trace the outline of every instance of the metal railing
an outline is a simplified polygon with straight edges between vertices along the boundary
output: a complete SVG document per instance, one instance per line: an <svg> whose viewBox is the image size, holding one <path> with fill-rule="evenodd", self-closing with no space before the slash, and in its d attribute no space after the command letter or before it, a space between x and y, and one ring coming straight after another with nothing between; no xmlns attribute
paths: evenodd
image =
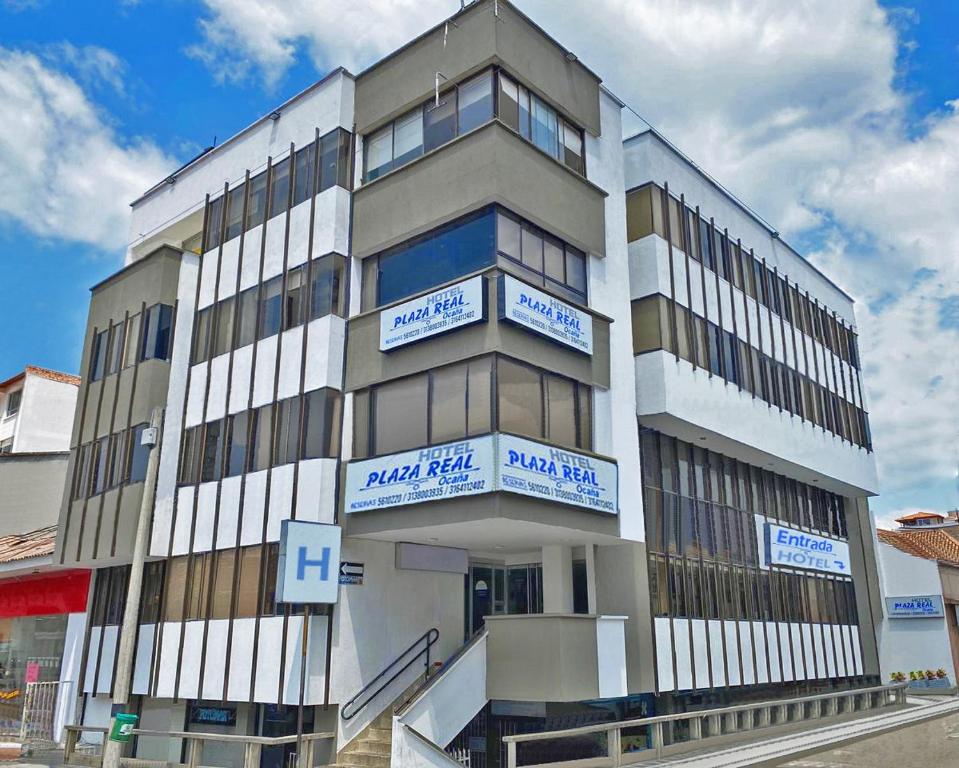
<svg viewBox="0 0 959 768"><path fill-rule="evenodd" d="M355 695L341 707L340 716L344 721L348 721L360 711L425 654L424 678L429 675L430 665L430 649L438 642L439 632L436 627L430 629L416 640L389 664ZM394 670L393 674L379 685L379 682ZM417 651L419 645L424 646ZM369 693L378 684L376 689Z"/></svg>
<svg viewBox="0 0 959 768"><path fill-rule="evenodd" d="M141 729L134 729L131 733L135 736L155 737L185 740L187 761L182 763L134 758L121 758L121 764L127 768L199 768L202 760L204 742L223 742L245 744L243 768L259 768L262 748L295 744L299 741L297 735L270 737L175 731L160 731ZM64 764L88 766L95 768L102 763L102 754L78 751L82 732L93 732L105 737L108 728L100 727L71 725L64 728L66 735L64 753ZM315 742L323 740L334 740L337 734L330 732L304 733L301 737L302 748L295 761L296 768L312 768L314 762Z"/></svg>
<svg viewBox="0 0 959 768"><path fill-rule="evenodd" d="M662 757L667 750L678 751L694 742L769 727L799 723L804 721L905 703L906 683L746 704L735 706L591 725L556 731L503 736L507 749L507 768L517 768L517 745L574 738L581 743L569 746L569 758L559 761L521 763L518 768L574 763L602 768L614 768L651 757ZM685 738L674 739L677 732ZM645 745L634 750L641 741ZM577 749L583 754L574 757ZM667 727L670 740L667 744Z"/></svg>

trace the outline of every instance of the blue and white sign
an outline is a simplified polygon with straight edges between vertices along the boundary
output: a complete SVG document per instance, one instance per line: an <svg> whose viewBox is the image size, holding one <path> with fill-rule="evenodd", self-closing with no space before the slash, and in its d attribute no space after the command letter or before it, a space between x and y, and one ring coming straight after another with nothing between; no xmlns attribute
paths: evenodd
<svg viewBox="0 0 959 768"><path fill-rule="evenodd" d="M618 477L616 464L590 456L507 434L500 434L497 459L498 489L573 505L611 514L618 513Z"/></svg>
<svg viewBox="0 0 959 768"><path fill-rule="evenodd" d="M764 568L773 567L787 567L841 575L851 576L849 548L846 542L767 522L757 516L757 524L760 528L759 535L761 564Z"/></svg>
<svg viewBox="0 0 959 768"><path fill-rule="evenodd" d="M347 464L345 495L346 512L352 513L500 491L536 497L610 514L618 513L618 469L614 462L506 434L495 434Z"/></svg>
<svg viewBox="0 0 959 768"><path fill-rule="evenodd" d="M548 338L553 341L591 355L593 350L593 320L591 315L584 311L545 293L509 275L500 275L498 290L499 318L518 325Z"/></svg>
<svg viewBox="0 0 959 768"><path fill-rule="evenodd" d="M386 508L442 499L491 492L494 488L494 444L492 434L483 437L465 440L354 462L347 465L345 496L347 513Z"/></svg>
<svg viewBox="0 0 959 768"><path fill-rule="evenodd" d="M281 526L276 598L277 602L313 604L337 602L340 570L340 553L342 529L338 526L305 521L283 520Z"/></svg>
<svg viewBox="0 0 959 768"><path fill-rule="evenodd" d="M380 351L389 351L408 344L485 320L484 278L480 275L467 280L386 309L380 313Z"/></svg>
<svg viewBox="0 0 959 768"><path fill-rule="evenodd" d="M941 595L927 595L919 596L885 597L887 615L891 618L943 618L945 614L943 600Z"/></svg>

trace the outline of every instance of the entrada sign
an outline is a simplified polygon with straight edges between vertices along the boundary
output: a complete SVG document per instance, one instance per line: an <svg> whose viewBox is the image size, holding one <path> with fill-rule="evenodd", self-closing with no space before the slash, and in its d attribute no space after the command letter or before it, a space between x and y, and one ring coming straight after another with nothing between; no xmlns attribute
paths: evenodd
<svg viewBox="0 0 959 768"><path fill-rule="evenodd" d="M942 595L926 595L919 596L885 597L887 614L891 618L944 618L944 607Z"/></svg>
<svg viewBox="0 0 959 768"><path fill-rule="evenodd" d="M346 487L346 511L352 513L499 491L537 497L611 514L618 513L618 469L614 462L507 434L495 434L351 463L347 464Z"/></svg>
<svg viewBox="0 0 959 768"><path fill-rule="evenodd" d="M505 273L499 277L498 292L499 318L518 325L548 338L553 341L587 354L593 354L593 320L590 314L543 292Z"/></svg>
<svg viewBox="0 0 959 768"><path fill-rule="evenodd" d="M308 604L337 603L340 566L341 528L335 525L286 519L282 521L278 564L276 598L277 602Z"/></svg>
<svg viewBox="0 0 959 768"><path fill-rule="evenodd" d="M787 567L850 576L851 572L848 544L845 542L757 519L762 527L760 535L760 554L764 567Z"/></svg>
<svg viewBox="0 0 959 768"><path fill-rule="evenodd" d="M380 351L387 352L402 346L485 320L486 316L486 304L484 296L484 279L482 274L472 278L380 311Z"/></svg>

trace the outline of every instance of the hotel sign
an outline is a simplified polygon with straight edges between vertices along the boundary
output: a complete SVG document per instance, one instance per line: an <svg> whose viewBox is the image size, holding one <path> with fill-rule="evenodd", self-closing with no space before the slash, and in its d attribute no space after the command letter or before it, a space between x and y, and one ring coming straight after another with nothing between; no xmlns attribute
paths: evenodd
<svg viewBox="0 0 959 768"><path fill-rule="evenodd" d="M891 618L944 618L944 609L943 600L940 595L927 595L925 596L915 596L885 597L887 615Z"/></svg>
<svg viewBox="0 0 959 768"><path fill-rule="evenodd" d="M593 350L593 333L592 316L584 311L549 295L509 275L500 275L498 290L499 318L520 326L560 344L590 355Z"/></svg>
<svg viewBox="0 0 959 768"><path fill-rule="evenodd" d="M282 521L277 572L276 601L284 603L327 604L337 603L340 567L341 528L335 525L287 519Z"/></svg>
<svg viewBox="0 0 959 768"><path fill-rule="evenodd" d="M483 276L479 275L467 280L389 308L380 312L380 351L388 352L399 347L476 323L486 319Z"/></svg>
<svg viewBox="0 0 959 768"><path fill-rule="evenodd" d="M783 526L757 518L757 523L761 528L759 539L760 545L760 556L764 567L786 567L842 575L851 576L851 570L848 544L842 541Z"/></svg>
<svg viewBox="0 0 959 768"><path fill-rule="evenodd" d="M545 499L614 515L618 513L618 472L616 463L592 456L506 434L495 434L371 459L351 462L347 465L345 492L346 512L352 513L500 491Z"/></svg>

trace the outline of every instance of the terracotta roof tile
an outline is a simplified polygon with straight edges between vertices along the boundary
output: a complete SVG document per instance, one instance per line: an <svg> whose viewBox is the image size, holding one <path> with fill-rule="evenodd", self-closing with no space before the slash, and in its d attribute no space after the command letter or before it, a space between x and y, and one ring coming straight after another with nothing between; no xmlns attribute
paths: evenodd
<svg viewBox="0 0 959 768"><path fill-rule="evenodd" d="M68 383L79 387L81 380L79 376L40 367L29 365L26 368L26 372L51 380L63 383Z"/></svg>
<svg viewBox="0 0 959 768"><path fill-rule="evenodd" d="M23 534L12 534L0 537L0 563L6 563L50 555L54 552L57 530L57 526L53 525Z"/></svg>
<svg viewBox="0 0 959 768"><path fill-rule="evenodd" d="M955 565L959 565L959 541L948 533L940 529L923 530L890 531L881 529L876 531L880 540L895 547L904 553L921 558L945 562Z"/></svg>
<svg viewBox="0 0 959 768"><path fill-rule="evenodd" d="M936 518L941 520L945 519L943 515L937 513L922 511L912 513L896 519L897 522L908 521L922 519Z"/></svg>

